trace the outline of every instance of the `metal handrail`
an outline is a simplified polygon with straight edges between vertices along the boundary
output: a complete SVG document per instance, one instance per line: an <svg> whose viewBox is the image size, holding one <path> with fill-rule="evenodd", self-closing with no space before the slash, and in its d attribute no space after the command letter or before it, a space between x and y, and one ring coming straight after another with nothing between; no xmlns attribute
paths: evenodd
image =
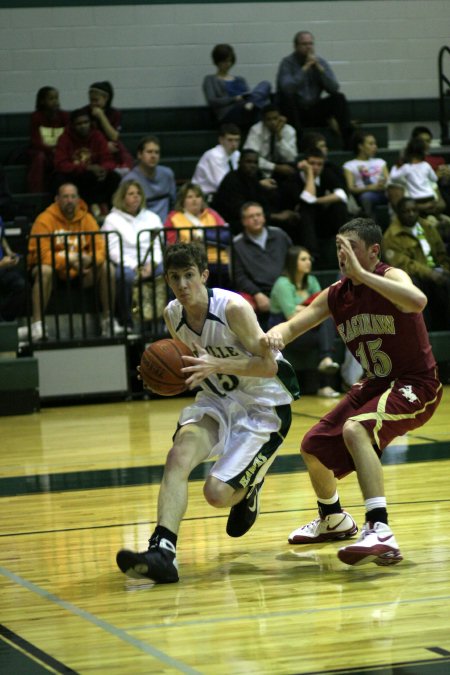
<svg viewBox="0 0 450 675"><path fill-rule="evenodd" d="M450 54L450 47L446 46L442 46L439 52L438 59L439 94L439 113L441 132L441 144L446 145L450 144L448 119L447 120L446 102L446 98L449 98L450 94L450 81L443 72L443 61L445 53ZM446 84L447 90L445 87Z"/></svg>

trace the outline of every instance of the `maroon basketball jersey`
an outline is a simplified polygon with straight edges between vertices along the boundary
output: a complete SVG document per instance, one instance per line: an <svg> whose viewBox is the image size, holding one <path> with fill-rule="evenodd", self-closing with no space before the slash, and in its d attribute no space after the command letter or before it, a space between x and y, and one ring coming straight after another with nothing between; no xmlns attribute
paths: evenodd
<svg viewBox="0 0 450 675"><path fill-rule="evenodd" d="M409 378L420 377L433 371L436 366L422 313L403 313L391 302L364 284L356 285L347 277L344 278L329 288L328 299L329 307L341 338L354 356L361 364L368 378L385 378L394 379L407 374ZM386 264L379 262L373 273L383 276L390 267Z"/></svg>

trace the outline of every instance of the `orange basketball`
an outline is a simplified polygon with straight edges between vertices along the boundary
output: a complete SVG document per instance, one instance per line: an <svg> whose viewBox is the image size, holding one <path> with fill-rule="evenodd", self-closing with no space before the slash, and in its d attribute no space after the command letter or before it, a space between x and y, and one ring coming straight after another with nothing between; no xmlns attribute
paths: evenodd
<svg viewBox="0 0 450 675"><path fill-rule="evenodd" d="M180 341L172 339L163 339L154 342L149 345L142 355L140 366L140 374L145 385L152 391L157 394L164 396L172 396L181 393L187 389L185 381L186 377L180 370L185 364L182 359L182 355L192 355L192 353L186 345Z"/></svg>

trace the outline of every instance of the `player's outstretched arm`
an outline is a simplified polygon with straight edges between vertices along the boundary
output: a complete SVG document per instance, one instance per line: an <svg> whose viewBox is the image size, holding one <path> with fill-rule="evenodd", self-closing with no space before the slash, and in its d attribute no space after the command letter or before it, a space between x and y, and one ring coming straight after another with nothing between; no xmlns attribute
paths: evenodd
<svg viewBox="0 0 450 675"><path fill-rule="evenodd" d="M271 349L283 349L288 343L321 323L330 316L330 311L328 305L328 289L324 289L314 300L311 304L295 315L290 319L275 326L268 331L265 337L266 343Z"/></svg>

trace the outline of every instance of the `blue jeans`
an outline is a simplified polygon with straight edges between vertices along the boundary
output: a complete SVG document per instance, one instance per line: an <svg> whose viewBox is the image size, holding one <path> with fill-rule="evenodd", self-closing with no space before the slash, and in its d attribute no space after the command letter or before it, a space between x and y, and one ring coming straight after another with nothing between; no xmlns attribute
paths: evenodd
<svg viewBox="0 0 450 675"><path fill-rule="evenodd" d="M386 195L383 191L367 191L359 194L357 200L360 204L366 216L373 218L375 211L375 207L379 205L386 205L388 202Z"/></svg>
<svg viewBox="0 0 450 675"><path fill-rule="evenodd" d="M267 81L260 81L251 91L245 100L237 102L233 107L220 121L222 123L233 123L246 129L260 119L260 112L262 108L270 103L271 84ZM250 102L254 104L254 108L250 110L245 109L245 104Z"/></svg>

